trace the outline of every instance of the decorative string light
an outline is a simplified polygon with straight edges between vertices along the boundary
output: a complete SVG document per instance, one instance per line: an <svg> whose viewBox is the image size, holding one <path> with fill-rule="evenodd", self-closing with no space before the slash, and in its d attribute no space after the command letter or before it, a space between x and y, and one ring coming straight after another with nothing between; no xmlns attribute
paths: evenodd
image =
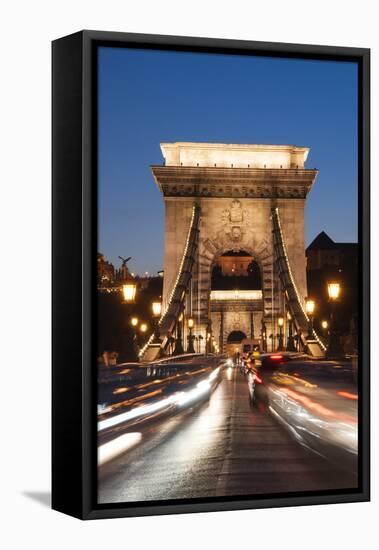
<svg viewBox="0 0 379 550"><path fill-rule="evenodd" d="M158 322L158 325L161 326L168 312L171 305L179 283L181 277L183 273L184 264L186 259L190 243L193 242L193 237L191 240L191 237L196 235L195 231L193 231L195 227L195 221L197 226L199 215L200 210L198 206L193 206L189 229L186 241L177 276L174 283L171 291L169 297L166 307ZM139 352L139 357L142 357L145 352L154 339L154 333L149 338L147 342ZM182 293L182 300L185 295L185 292Z"/></svg>
<svg viewBox="0 0 379 550"><path fill-rule="evenodd" d="M285 257L286 266L292 285L296 295L297 301L302 311L307 322L309 322L309 318L303 306L292 272L289 261L285 242L281 226L279 211L279 207L275 207L274 213L277 223L280 236L280 243L283 253L284 259ZM317 342L318 342L321 348L325 351L326 347L323 343L314 329L313 328L313 333Z"/></svg>

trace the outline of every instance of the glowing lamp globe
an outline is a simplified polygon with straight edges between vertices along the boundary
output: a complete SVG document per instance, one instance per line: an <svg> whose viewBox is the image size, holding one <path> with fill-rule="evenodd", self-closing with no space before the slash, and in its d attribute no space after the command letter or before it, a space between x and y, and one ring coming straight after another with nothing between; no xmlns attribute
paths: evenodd
<svg viewBox="0 0 379 550"><path fill-rule="evenodd" d="M341 291L340 283L336 282L330 282L327 284L328 290L329 299L334 301L339 299L340 294L340 289Z"/></svg>
<svg viewBox="0 0 379 550"><path fill-rule="evenodd" d="M136 293L136 284L131 282L122 285L122 290L124 302L129 303L133 303L135 299Z"/></svg>
<svg viewBox="0 0 379 550"><path fill-rule="evenodd" d="M161 302L153 302L152 305L152 309L154 317L160 317L161 313L162 306Z"/></svg>
<svg viewBox="0 0 379 550"><path fill-rule="evenodd" d="M307 299L306 302L306 310L307 314L312 315L313 315L315 308L315 304L314 300L310 299Z"/></svg>

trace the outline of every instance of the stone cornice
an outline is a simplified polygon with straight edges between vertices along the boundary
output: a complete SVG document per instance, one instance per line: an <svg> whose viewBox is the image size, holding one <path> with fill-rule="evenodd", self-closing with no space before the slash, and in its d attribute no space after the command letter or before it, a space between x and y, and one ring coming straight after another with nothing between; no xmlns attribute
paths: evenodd
<svg viewBox="0 0 379 550"><path fill-rule="evenodd" d="M199 197L234 197L257 198L305 198L310 190L318 172L316 169L268 169L246 168L213 168L174 166L152 166L152 171L156 182L163 195L167 197L186 197L190 196Z"/></svg>

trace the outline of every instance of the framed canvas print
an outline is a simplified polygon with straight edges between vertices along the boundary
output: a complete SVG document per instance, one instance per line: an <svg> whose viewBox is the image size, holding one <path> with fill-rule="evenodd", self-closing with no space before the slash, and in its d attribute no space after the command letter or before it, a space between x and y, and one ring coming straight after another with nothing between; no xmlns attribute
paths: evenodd
<svg viewBox="0 0 379 550"><path fill-rule="evenodd" d="M53 41L53 508L83 519L363 501L369 497L369 50L361 49L85 31Z"/></svg>

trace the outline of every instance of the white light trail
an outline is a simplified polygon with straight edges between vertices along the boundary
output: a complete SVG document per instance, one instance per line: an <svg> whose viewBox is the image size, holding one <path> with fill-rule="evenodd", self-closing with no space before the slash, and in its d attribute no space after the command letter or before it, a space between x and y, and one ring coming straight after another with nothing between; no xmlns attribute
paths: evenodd
<svg viewBox="0 0 379 550"><path fill-rule="evenodd" d="M174 403L175 399L175 394L165 399L149 404L140 406L128 411L104 420L98 423L98 431L101 431L127 421L143 416L150 414L166 407Z"/></svg>
<svg viewBox="0 0 379 550"><path fill-rule="evenodd" d="M172 405L182 406L199 398L211 390L213 381L218 375L220 371L220 367L215 368L208 377L208 378L199 382L196 387L188 391L176 393L166 398L153 403L140 406L128 411L103 420L98 423L98 432L117 425L121 423L154 413Z"/></svg>
<svg viewBox="0 0 379 550"><path fill-rule="evenodd" d="M98 447L98 466L100 466L111 460L137 444L141 441L143 435L139 432L133 432L124 434Z"/></svg>

